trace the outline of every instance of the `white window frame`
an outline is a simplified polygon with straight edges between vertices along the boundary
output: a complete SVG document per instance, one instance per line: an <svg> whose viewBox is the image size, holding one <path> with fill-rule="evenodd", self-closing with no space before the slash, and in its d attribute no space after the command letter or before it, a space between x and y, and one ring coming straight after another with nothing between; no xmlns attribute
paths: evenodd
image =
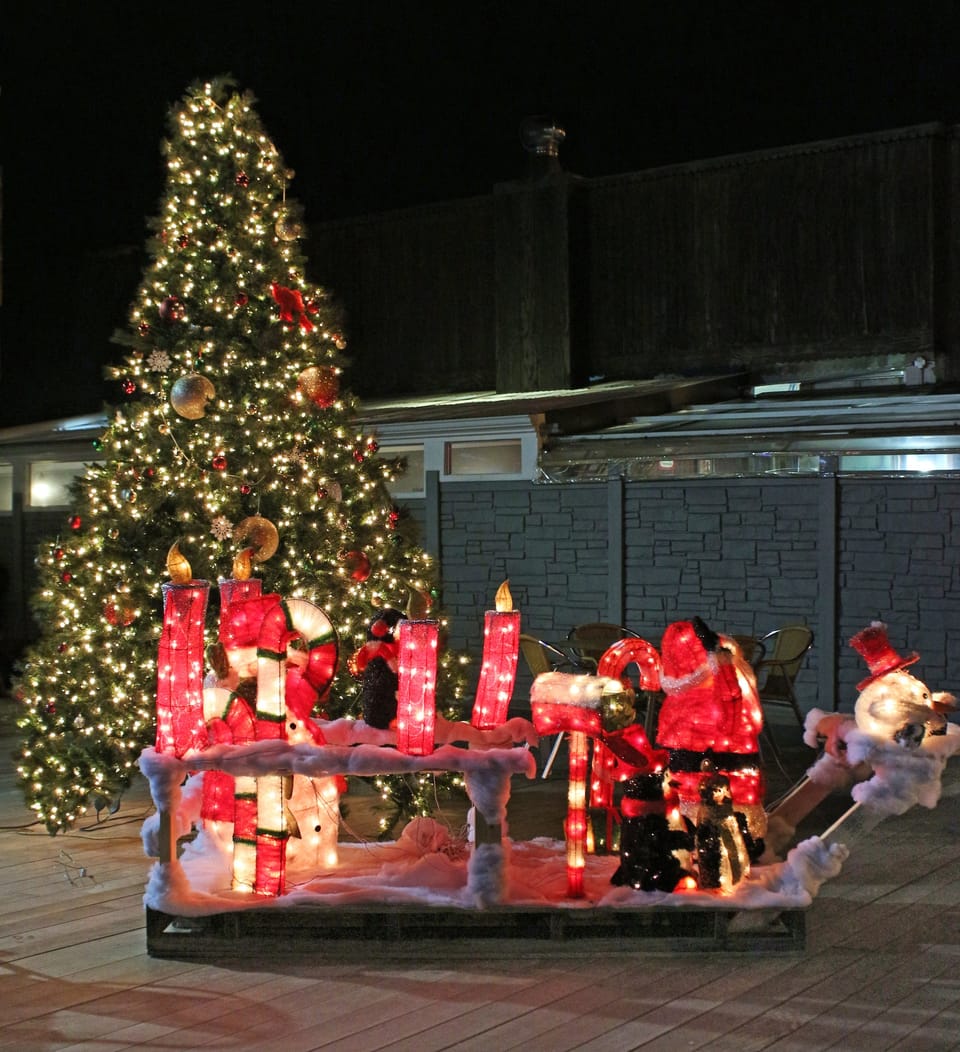
<svg viewBox="0 0 960 1052"><path fill-rule="evenodd" d="M437 472L441 483L470 483L512 480L530 481L536 477L539 448L538 428L528 414L499 417L378 424L371 427L380 447L380 454L388 459L402 457L406 451L423 448L423 477L416 486L402 477L390 486L391 492L397 498L416 498L425 496L425 480L428 472ZM473 474L455 474L450 471L450 449L459 444L480 445L484 443L499 444L518 441L520 450L520 469L514 472L485 472Z"/></svg>

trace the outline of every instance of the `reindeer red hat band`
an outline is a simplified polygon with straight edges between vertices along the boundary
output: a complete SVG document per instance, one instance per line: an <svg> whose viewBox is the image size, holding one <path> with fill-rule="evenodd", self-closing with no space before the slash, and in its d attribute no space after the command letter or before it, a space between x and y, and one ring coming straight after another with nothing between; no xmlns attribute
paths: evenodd
<svg viewBox="0 0 960 1052"><path fill-rule="evenodd" d="M856 685L859 692L875 680L886 674L905 668L919 660L919 655L915 652L906 657L899 655L890 644L887 635L887 626L882 622L876 621L850 639L849 645L863 657L867 664L871 674Z"/></svg>

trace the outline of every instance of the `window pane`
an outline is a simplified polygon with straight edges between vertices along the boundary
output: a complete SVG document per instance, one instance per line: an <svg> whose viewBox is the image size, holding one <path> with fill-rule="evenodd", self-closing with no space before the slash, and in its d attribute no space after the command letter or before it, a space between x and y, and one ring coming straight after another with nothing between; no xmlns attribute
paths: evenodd
<svg viewBox="0 0 960 1052"><path fill-rule="evenodd" d="M85 463L80 461L76 462L37 461L30 465L29 503L31 507L43 507L64 506L70 503L69 487L75 478L85 473Z"/></svg>
<svg viewBox="0 0 960 1052"><path fill-rule="evenodd" d="M392 447L381 446L379 455L388 460L400 460L405 468L396 480L386 485L391 494L401 494L422 493L424 489L424 446Z"/></svg>
<svg viewBox="0 0 960 1052"><path fill-rule="evenodd" d="M446 473L451 476L484 475L519 475L522 469L522 448L520 438L500 441L451 443L446 443Z"/></svg>
<svg viewBox="0 0 960 1052"><path fill-rule="evenodd" d="M11 464L0 464L0 512L8 511L12 511L12 489L13 469Z"/></svg>
<svg viewBox="0 0 960 1052"><path fill-rule="evenodd" d="M860 455L844 455L839 458L840 470L844 472L876 472L898 474L921 474L933 472L955 472L960 470L960 455L945 453L896 453L892 454Z"/></svg>

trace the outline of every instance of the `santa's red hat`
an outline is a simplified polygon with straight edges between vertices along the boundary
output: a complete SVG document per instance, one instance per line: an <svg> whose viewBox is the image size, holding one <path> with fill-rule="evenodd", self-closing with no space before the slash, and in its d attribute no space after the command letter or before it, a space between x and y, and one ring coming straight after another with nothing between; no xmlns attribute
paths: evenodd
<svg viewBox="0 0 960 1052"><path fill-rule="evenodd" d="M675 622L668 626L661 641L661 660L660 683L665 693L672 694L692 687L717 670L717 658L704 644L702 630L698 632L698 625L710 632L702 623L696 620Z"/></svg>
<svg viewBox="0 0 960 1052"><path fill-rule="evenodd" d="M899 655L890 644L887 635L887 627L883 622L876 621L850 639L849 645L859 653L867 663L871 675L858 683L856 689L860 691L877 679L887 674L904 668L919 660L919 655L915 652L906 657Z"/></svg>

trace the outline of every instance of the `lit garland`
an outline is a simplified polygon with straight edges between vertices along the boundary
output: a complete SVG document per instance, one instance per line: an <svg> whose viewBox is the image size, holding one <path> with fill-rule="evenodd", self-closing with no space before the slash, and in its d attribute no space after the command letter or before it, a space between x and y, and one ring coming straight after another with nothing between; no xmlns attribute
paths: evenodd
<svg viewBox="0 0 960 1052"><path fill-rule="evenodd" d="M172 114L164 149L167 171L163 203L150 226L149 259L125 329L114 337L127 351L122 363L111 369L120 401L94 450L97 461L73 489L73 508L60 537L42 546L38 559L40 580L32 604L43 635L27 652L17 689L23 703L19 773L28 805L52 833L72 825L96 797L115 801L131 781L139 754L154 738L162 571L167 550L179 538L199 578L213 582L226 574L238 545L231 534L242 521L258 515L276 526L281 546L270 562L257 563L266 591L316 602L337 626L345 655L362 645L369 617L378 606L404 607L409 592L436 596L437 585L428 555L402 538L385 483L396 475L395 465L378 458L375 438L355 428L356 399L338 386L346 361L342 319L327 290L309 283L299 242L283 240L300 220L296 204L287 193L292 174L259 123L250 94L236 94L225 80L193 86ZM437 790L434 779L379 778L378 786L401 816L430 812ZM466 680L461 657L440 649L437 674L438 711L451 720L462 717ZM360 684L342 667L331 690L328 717L358 713ZM338 392L330 405L300 396L297 379L309 367L321 367ZM280 320L273 284L298 294L312 329ZM357 551L370 563L363 580L347 571L341 553Z"/></svg>

